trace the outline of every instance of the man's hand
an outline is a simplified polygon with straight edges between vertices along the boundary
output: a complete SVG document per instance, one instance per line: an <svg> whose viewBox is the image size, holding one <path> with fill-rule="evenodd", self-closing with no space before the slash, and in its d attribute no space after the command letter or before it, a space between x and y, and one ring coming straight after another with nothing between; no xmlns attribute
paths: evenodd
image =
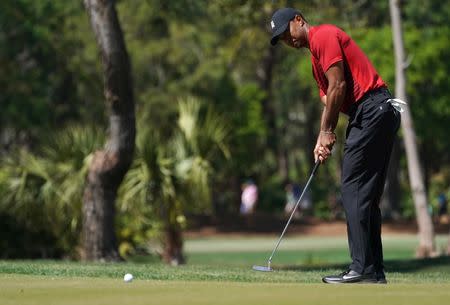
<svg viewBox="0 0 450 305"><path fill-rule="evenodd" d="M324 163L331 155L332 148L336 141L336 137L335 133L331 132L325 132L321 131L318 137L314 152L315 161L317 162L318 160L322 163Z"/></svg>

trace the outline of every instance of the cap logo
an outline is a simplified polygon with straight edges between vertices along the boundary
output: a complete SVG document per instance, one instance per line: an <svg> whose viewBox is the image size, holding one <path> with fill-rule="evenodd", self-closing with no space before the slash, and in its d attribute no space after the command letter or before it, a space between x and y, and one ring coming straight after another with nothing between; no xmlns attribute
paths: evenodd
<svg viewBox="0 0 450 305"><path fill-rule="evenodd" d="M271 27L272 29L275 28L275 24L273 20L271 22Z"/></svg>

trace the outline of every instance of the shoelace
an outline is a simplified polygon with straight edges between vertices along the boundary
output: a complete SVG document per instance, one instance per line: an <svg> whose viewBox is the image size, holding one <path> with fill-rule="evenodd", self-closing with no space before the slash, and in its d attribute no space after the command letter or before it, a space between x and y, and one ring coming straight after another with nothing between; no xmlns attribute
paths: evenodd
<svg viewBox="0 0 450 305"><path fill-rule="evenodd" d="M390 103L393 107L395 109L399 112L401 113L405 111L404 110L401 105L406 105L407 103L400 99L394 98L395 99L390 99L386 100L386 103Z"/></svg>
<svg viewBox="0 0 450 305"><path fill-rule="evenodd" d="M348 274L351 270L352 269L349 269L345 271L338 275L342 277L343 276Z"/></svg>

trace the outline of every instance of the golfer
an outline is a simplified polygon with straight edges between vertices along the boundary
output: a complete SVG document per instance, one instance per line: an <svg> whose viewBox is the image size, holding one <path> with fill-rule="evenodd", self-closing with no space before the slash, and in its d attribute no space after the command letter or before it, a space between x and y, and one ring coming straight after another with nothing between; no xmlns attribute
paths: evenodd
<svg viewBox="0 0 450 305"><path fill-rule="evenodd" d="M325 162L331 155L332 148L336 141L335 131L340 112L347 114L349 119L345 140L341 182L342 199L347 221L348 241L352 262L347 270L339 275L325 276L322 280L326 283L386 283L383 265L383 257L381 235L381 215L379 205L394 139L400 124L399 101L392 99L386 85L366 56L358 46L344 31L333 25L327 24L314 26L309 24L300 11L290 8L284 8L275 12L270 22L272 33L271 44L274 45L280 40L289 46L297 49L306 48L311 52L312 71L319 88L320 99L324 106L321 119L320 130L314 152L316 161Z"/></svg>

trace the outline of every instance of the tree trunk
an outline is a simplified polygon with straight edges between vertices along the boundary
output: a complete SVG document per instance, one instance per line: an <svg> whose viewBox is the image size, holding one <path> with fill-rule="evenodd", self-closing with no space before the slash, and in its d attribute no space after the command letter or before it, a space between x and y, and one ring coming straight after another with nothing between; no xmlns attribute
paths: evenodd
<svg viewBox="0 0 450 305"><path fill-rule="evenodd" d="M185 263L185 259L183 253L183 245L182 232L180 228L170 225L165 229L163 257L164 262L172 265L177 266Z"/></svg>
<svg viewBox="0 0 450 305"><path fill-rule="evenodd" d="M114 227L115 205L117 190L123 179L132 161L135 143L135 124L134 101L132 88L131 69L122 31L119 23L113 0L85 0L84 4L90 19L91 26L95 34L96 40L99 47L103 63L104 83L104 92L109 115L109 124L108 139L104 149L94 153L89 169L83 200L83 252L85 260L98 260L115 261L120 259Z"/></svg>
<svg viewBox="0 0 450 305"><path fill-rule="evenodd" d="M434 255L435 251L434 232L432 221L427 208L427 200L425 188L423 180L423 176L420 165L414 128L410 110L408 105L406 105L402 114L402 128L404 137L404 141L407 158L409 177L415 208L419 232L419 245L416 254L419 257L426 257ZM406 102L407 100L406 91L405 58L401 23L400 4L400 0L390 0L390 9L395 53L396 67L396 96Z"/></svg>
<svg viewBox="0 0 450 305"><path fill-rule="evenodd" d="M262 59L261 65L257 67L256 74L260 88L263 89L266 95L262 102L263 117L267 125L267 145L277 159L277 170L283 181L288 178L283 164L284 160L283 151L280 147L280 138L276 123L276 117L277 113L272 100L272 87L273 71L276 59L276 48L272 47L269 47Z"/></svg>
<svg viewBox="0 0 450 305"><path fill-rule="evenodd" d="M162 239L162 250L161 257L164 262L173 266L177 266L185 263L185 258L183 254L183 245L182 228L177 220L176 205L174 198L165 198L166 202L161 202L159 213L161 219L164 219L164 223Z"/></svg>

